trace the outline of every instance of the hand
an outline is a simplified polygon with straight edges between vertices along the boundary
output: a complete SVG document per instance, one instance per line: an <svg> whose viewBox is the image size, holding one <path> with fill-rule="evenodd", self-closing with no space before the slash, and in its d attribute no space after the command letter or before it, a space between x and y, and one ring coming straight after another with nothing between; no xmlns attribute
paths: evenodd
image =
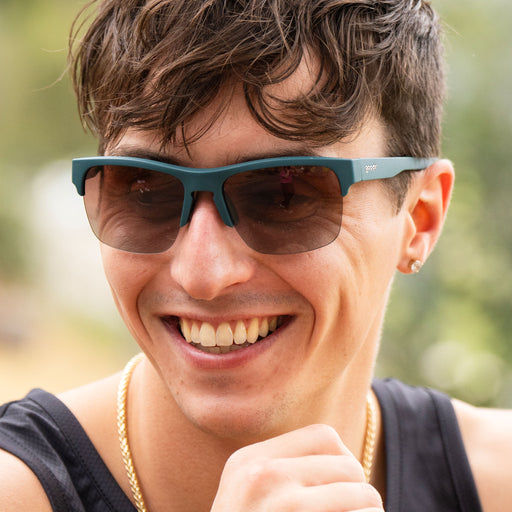
<svg viewBox="0 0 512 512"><path fill-rule="evenodd" d="M382 499L374 487L366 483L361 465L358 461L347 449L334 429L325 425L312 425L244 448L234 453L228 460L224 468L211 512L383 512Z"/></svg>

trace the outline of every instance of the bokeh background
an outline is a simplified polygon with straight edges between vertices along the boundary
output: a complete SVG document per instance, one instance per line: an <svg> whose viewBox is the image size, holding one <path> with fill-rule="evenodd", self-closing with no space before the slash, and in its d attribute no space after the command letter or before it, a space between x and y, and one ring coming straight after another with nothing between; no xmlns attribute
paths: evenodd
<svg viewBox="0 0 512 512"><path fill-rule="evenodd" d="M95 154L96 142L81 129L66 69L66 52L69 26L84 2L76 0L0 0L0 402L19 397L35 386L57 392L118 371L137 349L116 314L102 271L97 243L88 230L81 201L70 182L70 159ZM449 66L449 98L444 129L443 154L454 161L457 172L456 188L446 228L436 251L418 276L397 276L384 331L378 376L393 375L410 383L433 386L478 405L512 407L512 237L511 206L512 186L512 3L508 0L433 0L433 4L444 17L447 36L446 47Z"/></svg>

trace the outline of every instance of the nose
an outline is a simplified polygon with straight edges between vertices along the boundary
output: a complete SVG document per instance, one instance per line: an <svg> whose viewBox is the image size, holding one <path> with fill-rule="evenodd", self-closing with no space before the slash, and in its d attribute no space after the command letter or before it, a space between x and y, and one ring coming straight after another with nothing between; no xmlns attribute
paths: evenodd
<svg viewBox="0 0 512 512"><path fill-rule="evenodd" d="M253 262L249 254L250 250L232 227L228 227L222 220L214 203L212 193L203 192L198 194L189 222L181 230L173 246L173 255L171 263L171 277L192 297L199 300L211 300L221 295L231 286L245 282L251 278L253 271Z"/></svg>

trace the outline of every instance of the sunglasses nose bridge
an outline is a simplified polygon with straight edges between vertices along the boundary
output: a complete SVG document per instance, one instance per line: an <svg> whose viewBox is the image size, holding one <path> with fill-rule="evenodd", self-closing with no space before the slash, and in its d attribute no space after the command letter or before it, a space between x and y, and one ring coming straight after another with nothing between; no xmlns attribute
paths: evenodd
<svg viewBox="0 0 512 512"><path fill-rule="evenodd" d="M205 182L202 180L197 183L189 183L185 190L180 226L181 227L185 226L190 221L197 195L201 192L208 192L212 193L215 206L223 222L229 227L233 227L234 225L228 206L227 206L223 191L223 182L213 183L208 184L205 187Z"/></svg>

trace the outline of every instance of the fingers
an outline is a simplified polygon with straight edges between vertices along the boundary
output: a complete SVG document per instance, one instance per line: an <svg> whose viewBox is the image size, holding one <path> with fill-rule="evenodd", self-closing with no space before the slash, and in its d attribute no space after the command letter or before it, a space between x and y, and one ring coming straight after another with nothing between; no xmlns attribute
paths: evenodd
<svg viewBox="0 0 512 512"><path fill-rule="evenodd" d="M353 456L343 455L309 455L301 457L260 459L252 465L251 476L252 481L259 480L259 485L264 486L268 483L273 484L279 481L288 482L296 482L304 487L311 487L340 482L365 482L364 473L360 464Z"/></svg>
<svg viewBox="0 0 512 512"><path fill-rule="evenodd" d="M314 512L383 512L382 501L378 492L370 485L366 483L361 465L345 446L334 429L324 425L314 425L285 434L269 440L246 447L233 454L227 462L222 475L219 488L211 512L267 512L268 510Z"/></svg>
<svg viewBox="0 0 512 512"><path fill-rule="evenodd" d="M269 456L279 458L296 457L321 454L342 455L351 455L351 452L345 447L335 429L327 425L319 424L315 424L299 429L247 447L240 451L234 454L235 458L238 454L246 455L250 457L255 456L262 457Z"/></svg>
<svg viewBox="0 0 512 512"><path fill-rule="evenodd" d="M304 488L295 494L297 501L296 503L291 503L291 508L282 510L299 510L347 512L383 511L383 503L380 495L374 487L369 484L361 482L340 482L320 486Z"/></svg>

